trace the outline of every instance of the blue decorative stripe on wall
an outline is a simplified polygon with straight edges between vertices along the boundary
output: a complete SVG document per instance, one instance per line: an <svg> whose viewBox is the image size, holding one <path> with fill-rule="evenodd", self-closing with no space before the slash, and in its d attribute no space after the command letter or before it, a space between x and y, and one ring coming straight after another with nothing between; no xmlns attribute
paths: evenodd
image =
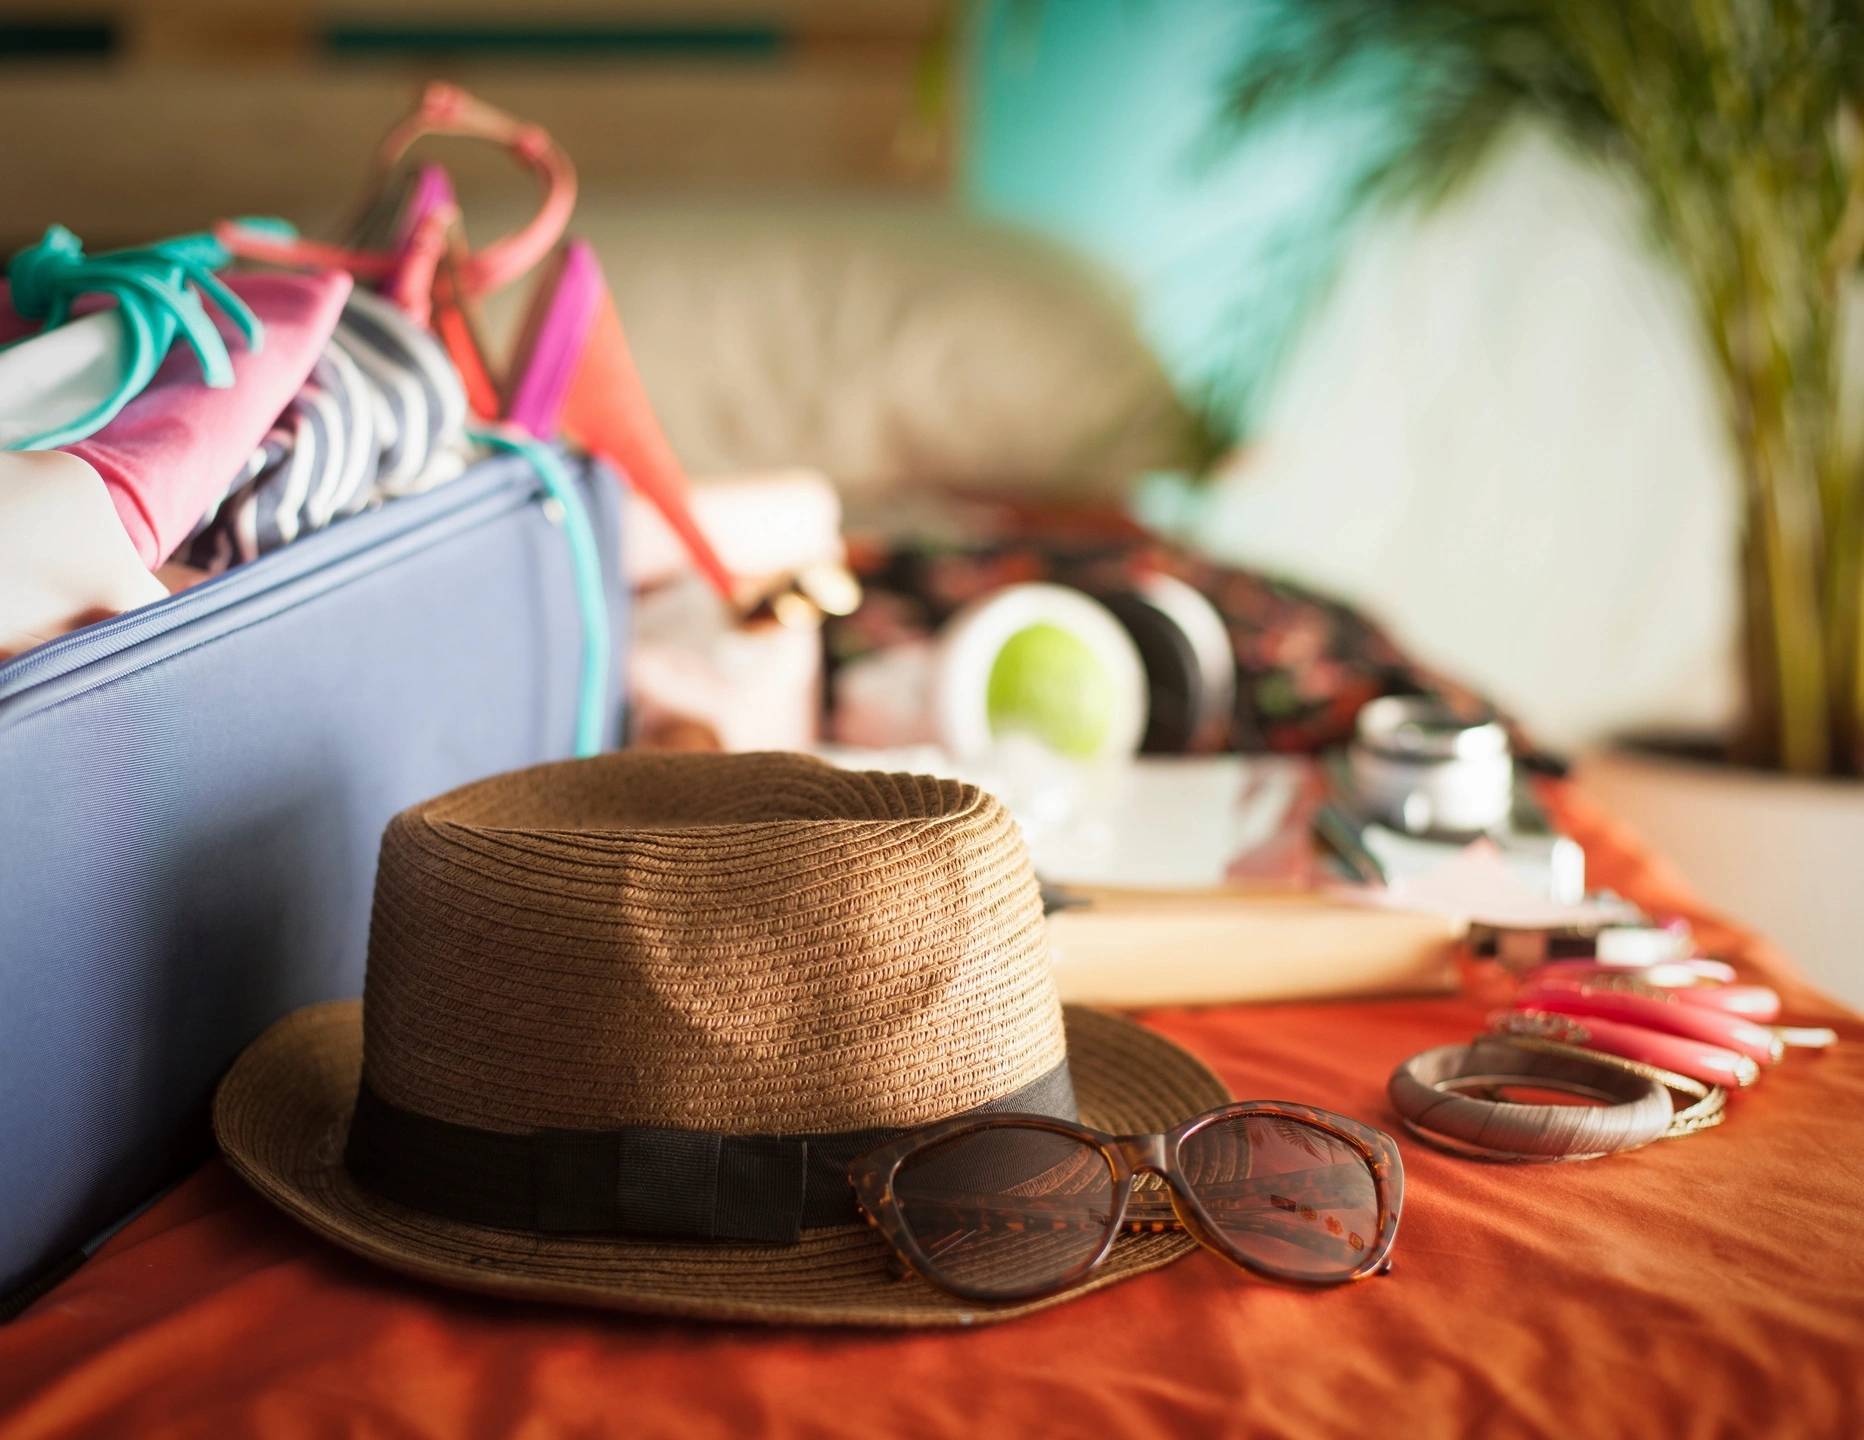
<svg viewBox="0 0 1864 1440"><path fill-rule="evenodd" d="M622 57L661 59L764 60L778 57L788 46L789 36L777 26L760 24L470 25L449 24L425 25L343 22L322 32L326 49L345 56L426 54L468 51L497 51L500 55Z"/></svg>
<svg viewBox="0 0 1864 1440"><path fill-rule="evenodd" d="M70 21L48 20L0 20L0 61L72 56L100 56L110 54L115 48L115 29L107 19Z"/></svg>

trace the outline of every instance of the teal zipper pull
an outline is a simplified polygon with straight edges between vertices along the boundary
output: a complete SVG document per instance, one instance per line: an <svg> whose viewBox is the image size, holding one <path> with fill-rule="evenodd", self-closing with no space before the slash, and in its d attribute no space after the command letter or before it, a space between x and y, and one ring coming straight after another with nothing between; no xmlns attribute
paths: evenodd
<svg viewBox="0 0 1864 1440"><path fill-rule="evenodd" d="M476 428L468 430L469 439L489 449L519 456L530 464L549 500L559 506L570 555L572 579L583 631L579 691L573 753L578 759L600 754L606 722L612 644L608 609L595 530L574 480L554 447L514 431Z"/></svg>

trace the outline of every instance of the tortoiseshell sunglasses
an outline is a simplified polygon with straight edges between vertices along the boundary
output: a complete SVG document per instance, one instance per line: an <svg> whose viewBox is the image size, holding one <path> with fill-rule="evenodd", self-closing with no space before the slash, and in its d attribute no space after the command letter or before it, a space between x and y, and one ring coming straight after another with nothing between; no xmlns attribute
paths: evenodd
<svg viewBox="0 0 1864 1440"><path fill-rule="evenodd" d="M918 1129L854 1160L849 1172L861 1209L910 1269L954 1296L980 1302L1029 1300L1057 1293L1083 1281L1106 1257L1120 1231L1182 1230L1250 1274L1294 1285L1331 1285L1388 1270L1402 1205L1403 1173L1398 1149L1389 1135L1344 1116L1288 1102L1252 1101L1215 1108L1161 1134L1115 1136L1050 1116L1011 1113L962 1116Z"/></svg>

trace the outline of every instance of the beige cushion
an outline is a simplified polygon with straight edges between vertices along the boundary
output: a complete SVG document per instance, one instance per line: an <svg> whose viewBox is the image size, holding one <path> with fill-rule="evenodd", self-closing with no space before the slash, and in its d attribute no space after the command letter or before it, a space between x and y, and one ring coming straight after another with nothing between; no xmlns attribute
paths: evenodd
<svg viewBox="0 0 1864 1440"><path fill-rule="evenodd" d="M1133 322L1129 298L1108 279L1043 242L984 225L932 202L680 203L607 202L585 194L572 230L598 246L652 399L678 453L698 475L805 465L828 474L847 495L865 496L932 480L1113 495L1136 472L1191 463L1195 430ZM508 332L522 301L522 285L487 308L497 331Z"/></svg>

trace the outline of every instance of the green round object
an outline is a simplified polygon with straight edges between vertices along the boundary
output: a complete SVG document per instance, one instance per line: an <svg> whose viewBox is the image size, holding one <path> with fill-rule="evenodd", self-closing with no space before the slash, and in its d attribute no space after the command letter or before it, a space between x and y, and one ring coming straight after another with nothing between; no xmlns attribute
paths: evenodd
<svg viewBox="0 0 1864 1440"><path fill-rule="evenodd" d="M999 735L1018 733L1034 736L1059 754L1077 758L1091 757L1105 745L1113 722L1116 700L1114 681L1093 648L1077 635L1055 624L1044 622L1027 626L1010 636L993 661L987 685L987 712L992 732Z"/></svg>

